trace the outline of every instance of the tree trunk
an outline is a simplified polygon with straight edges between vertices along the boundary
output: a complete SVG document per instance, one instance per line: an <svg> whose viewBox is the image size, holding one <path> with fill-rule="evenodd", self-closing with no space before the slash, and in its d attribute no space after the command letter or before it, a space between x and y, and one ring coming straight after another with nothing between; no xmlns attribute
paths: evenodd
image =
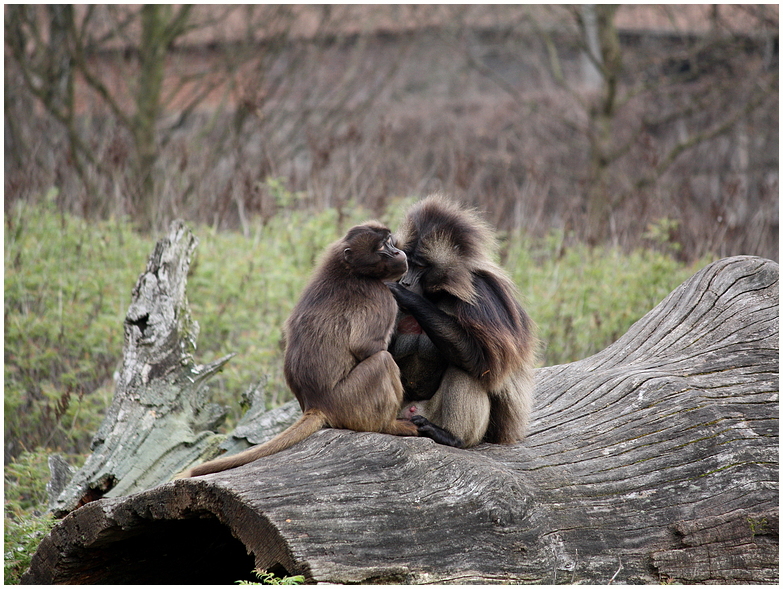
<svg viewBox="0 0 783 589"><path fill-rule="evenodd" d="M308 582L353 583L389 582L400 583L528 582L547 583L777 583L778 574L778 264L761 258L741 257L717 261L689 279L606 350L579 362L537 370L537 402L528 438L515 446L481 445L467 451L436 445L431 440L325 429L289 450L234 470L166 484L132 496L93 502L70 514L42 542L23 580L28 583L227 583L247 577L252 567L305 576Z"/></svg>
<svg viewBox="0 0 783 589"><path fill-rule="evenodd" d="M619 34L614 22L617 6L604 4L583 6L583 34L587 50L590 55L589 62L598 72L596 91L588 100L588 137L590 146L586 210L588 239L592 243L604 243L611 226L610 219L616 204L610 178L615 139L614 131L617 103L617 88L622 68Z"/></svg>
<svg viewBox="0 0 783 589"><path fill-rule="evenodd" d="M157 120L160 113L165 61L169 41L166 35L166 28L171 10L171 6L148 4L141 7L141 39L139 45L139 56L140 68L135 98L136 108L132 128L137 157L135 195L135 219L142 231L149 231L154 227L155 217L155 206L157 193L154 168L158 156L157 135Z"/></svg>
<svg viewBox="0 0 783 589"><path fill-rule="evenodd" d="M171 224L169 236L159 241L132 293L132 300L124 324L125 340L122 365L112 404L92 443L93 453L51 505L55 515L64 515L80 505L102 497L119 497L147 489L171 479L172 475L217 447L224 437L208 432L222 421L226 412L217 405L208 403L204 382L230 360L230 355L205 366L195 364L193 358L199 325L191 318L185 290L191 257L198 240L180 220Z"/></svg>

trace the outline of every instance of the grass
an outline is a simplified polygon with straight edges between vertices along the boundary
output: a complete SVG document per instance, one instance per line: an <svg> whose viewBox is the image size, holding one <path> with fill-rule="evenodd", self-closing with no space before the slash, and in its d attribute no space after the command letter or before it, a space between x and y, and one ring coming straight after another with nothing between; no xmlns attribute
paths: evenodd
<svg viewBox="0 0 783 589"><path fill-rule="evenodd" d="M625 253L616 248L602 247L593 248L580 243L564 247L564 235L554 232L545 240L533 241L517 234L507 241L504 264L521 290L524 305L538 326L538 334L541 341L541 363L546 366L571 362L591 355L605 348L627 332L631 325L659 303L673 290L710 261L705 259L691 265L684 265L667 254L647 249Z"/></svg>
<svg viewBox="0 0 783 589"><path fill-rule="evenodd" d="M35 207L19 204L6 214L4 253L5 284L4 398L6 451L16 455L21 451L44 447L69 452L84 452L100 421L102 411L112 399L111 378L121 354L123 337L122 322L130 300L130 288L144 268L152 242L136 235L123 222L92 225L81 219L56 213L52 193L43 205Z"/></svg>
<svg viewBox="0 0 783 589"><path fill-rule="evenodd" d="M155 238L134 233L129 222L119 219L93 223L58 212L53 191L39 204L17 203L5 216L5 346L4 350L6 583L17 582L34 548L52 524L46 512L46 456L53 451L84 457L113 394L113 376L122 355L123 323L132 288L154 246ZM191 227L200 241L191 269L187 291L193 317L200 325L196 361L205 363L232 352L238 353L212 382L213 400L230 408L227 432L241 415L240 398L246 389L263 378L268 409L291 399L282 376L281 328L323 247L369 215L355 206L348 212L331 209L319 213L285 210L269 220L251 219L244 234L217 231L205 226ZM501 260L520 288L525 307L538 326L542 365L565 363L591 355L618 339L633 323L707 262L685 266L664 253L648 250L625 253L613 248L566 244L566 236L554 232L545 240L532 240L518 234L503 236ZM380 218L395 228L408 201L399 201ZM291 200L291 195L280 193L280 202Z"/></svg>
<svg viewBox="0 0 783 589"><path fill-rule="evenodd" d="M276 575L270 572L257 570L253 570L254 575L260 580L258 582L242 581L237 582L238 585L300 585L304 583L305 579L303 575L277 577Z"/></svg>
<svg viewBox="0 0 783 589"><path fill-rule="evenodd" d="M18 584L21 576L29 566L31 558L39 543L55 523L53 517L45 512L47 504L46 483L49 477L46 451L32 453L26 452L11 461L5 462L4 475L4 584Z"/></svg>

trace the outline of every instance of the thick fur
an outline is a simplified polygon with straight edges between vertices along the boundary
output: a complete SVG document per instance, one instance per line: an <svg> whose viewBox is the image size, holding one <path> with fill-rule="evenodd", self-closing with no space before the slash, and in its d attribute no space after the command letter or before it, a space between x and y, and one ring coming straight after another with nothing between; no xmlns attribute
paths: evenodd
<svg viewBox="0 0 783 589"><path fill-rule="evenodd" d="M417 414L463 440L467 447L484 441L506 444L515 443L524 437L532 403L535 342L532 322L519 303L517 290L509 277L493 260L497 249L493 233L476 213L437 195L419 202L409 210L396 236L398 245L408 256L409 270L399 283L390 286L401 309L397 330L389 348L401 369L406 405L400 415L406 419Z"/></svg>
<svg viewBox="0 0 783 589"><path fill-rule="evenodd" d="M237 454L205 463L185 472L184 476L197 476L233 468L281 451L303 440L325 426L363 431L417 436L417 428L412 422L396 419L404 396L398 368L387 349L395 324L397 305L384 280L397 280L407 269L405 254L393 246L388 229L376 221L351 228L344 238L329 247L285 325L286 346L284 372L287 383L299 402L304 414L295 424L268 442Z"/></svg>

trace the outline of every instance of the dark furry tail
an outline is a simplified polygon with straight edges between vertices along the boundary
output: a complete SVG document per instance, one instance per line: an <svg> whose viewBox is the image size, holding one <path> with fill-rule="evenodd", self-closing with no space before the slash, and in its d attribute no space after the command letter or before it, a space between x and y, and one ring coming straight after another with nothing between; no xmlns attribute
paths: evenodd
<svg viewBox="0 0 783 589"><path fill-rule="evenodd" d="M327 421L324 413L317 409L309 409L292 425L269 441L243 451L237 454L213 460L191 468L175 478L185 478L199 476L226 470L247 464L259 458L272 455L288 448L307 438L325 426Z"/></svg>

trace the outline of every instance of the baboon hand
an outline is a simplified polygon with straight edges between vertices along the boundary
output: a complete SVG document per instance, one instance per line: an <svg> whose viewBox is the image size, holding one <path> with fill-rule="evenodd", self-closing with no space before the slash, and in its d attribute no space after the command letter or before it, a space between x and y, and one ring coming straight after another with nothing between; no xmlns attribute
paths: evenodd
<svg viewBox="0 0 783 589"><path fill-rule="evenodd" d="M457 448L464 448L465 445L463 441L446 430L435 425L421 415L412 415L409 420L416 425L420 437L427 437L440 444L450 446Z"/></svg>
<svg viewBox="0 0 783 589"><path fill-rule="evenodd" d="M399 306L403 309L407 309L408 306L422 299L422 297L407 289L398 282L386 283L394 296Z"/></svg>

